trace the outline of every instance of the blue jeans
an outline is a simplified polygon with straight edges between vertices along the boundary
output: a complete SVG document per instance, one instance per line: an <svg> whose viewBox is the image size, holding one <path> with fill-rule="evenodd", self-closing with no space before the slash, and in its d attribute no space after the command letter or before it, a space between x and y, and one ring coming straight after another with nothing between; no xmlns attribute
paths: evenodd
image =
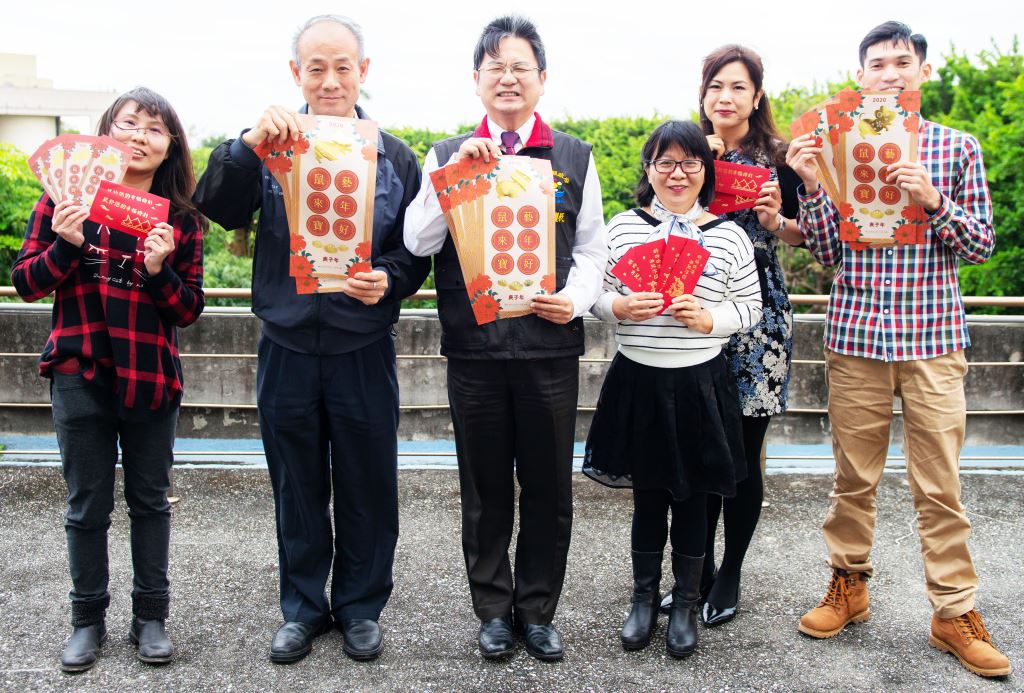
<svg viewBox="0 0 1024 693"><path fill-rule="evenodd" d="M128 421L119 415L118 397L111 391L92 384L80 376L54 372L51 388L52 411L68 493L65 524L72 589L70 593L73 625L80 626L100 622L109 603L107 534L114 505L115 470L120 442L125 494L130 522L134 581L132 593L133 613L141 618L166 618L169 602L168 559L170 532L170 505L167 499L178 408L159 414L154 419Z"/></svg>

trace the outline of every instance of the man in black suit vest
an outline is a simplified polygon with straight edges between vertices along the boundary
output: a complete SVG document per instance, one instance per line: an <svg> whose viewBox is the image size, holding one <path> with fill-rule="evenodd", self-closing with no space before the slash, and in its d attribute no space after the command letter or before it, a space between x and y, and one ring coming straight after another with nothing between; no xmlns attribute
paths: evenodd
<svg viewBox="0 0 1024 693"><path fill-rule="evenodd" d="M547 77L544 46L532 22L519 17L501 17L486 26L475 48L473 79L487 115L473 132L436 143L426 158L421 192L408 208L404 230L406 247L417 256L433 255L439 314L443 329L441 352L448 357L448 387L459 466L463 520L463 546L474 610L481 622L479 644L483 657L491 659L510 656L516 647L513 626L522 634L528 653L547 662L563 658L562 641L552 622L563 583L572 522L571 472L578 390L578 357L585 351L582 317L600 294L607 256L600 188L589 144L551 129L535 111ZM551 160L556 194L556 291L534 299L531 315L476 325L455 247L428 176L440 166L464 157L489 159L501 155L515 154ZM520 486L520 523L514 571L508 556L515 514L515 476Z"/></svg>

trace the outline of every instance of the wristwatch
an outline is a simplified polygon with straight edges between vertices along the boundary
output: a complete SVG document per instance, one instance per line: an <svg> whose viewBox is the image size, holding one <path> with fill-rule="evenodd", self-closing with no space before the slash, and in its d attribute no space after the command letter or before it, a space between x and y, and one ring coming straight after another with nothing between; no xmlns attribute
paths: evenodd
<svg viewBox="0 0 1024 693"><path fill-rule="evenodd" d="M771 232L777 235L783 231L785 227L786 219L780 211L776 218L776 228Z"/></svg>

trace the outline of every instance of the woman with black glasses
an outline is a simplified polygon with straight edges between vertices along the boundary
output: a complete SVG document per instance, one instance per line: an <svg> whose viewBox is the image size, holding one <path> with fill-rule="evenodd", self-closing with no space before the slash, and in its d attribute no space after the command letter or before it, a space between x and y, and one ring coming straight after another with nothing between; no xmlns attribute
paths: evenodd
<svg viewBox="0 0 1024 693"><path fill-rule="evenodd" d="M30 217L27 232L12 271L12 281L24 301L35 301L53 293L53 326L39 361L40 374L51 379L52 410L68 493L65 523L71 581L72 634L61 657L61 668L71 673L93 667L106 636L105 612L109 604L107 534L114 505L115 468L120 445L134 574L130 634L140 660L154 664L170 662L174 648L164 629L169 607L168 559L171 512L167 497L177 416L182 395L182 373L175 328L193 323L204 308L202 221L191 202L195 181L187 140L177 114L163 97L143 87L121 95L101 117L98 132L116 139L133 150L123 185L169 199L170 217L140 238L88 220L90 208L71 198L56 202L43 194Z"/></svg>
<svg viewBox="0 0 1024 693"><path fill-rule="evenodd" d="M634 585L631 611L622 629L621 642L628 651L648 646L657 620L663 550L668 538L668 513L671 508L672 569L675 582L666 644L669 654L681 658L696 648L700 574L703 566L708 499L733 495L746 470L742 449L739 399L722 350L731 335L756 323L761 316L761 294L751 243L741 228L706 211L714 190L713 157L704 133L693 123L671 121L658 126L642 149L643 172L636 188L637 208L615 216L607 227L610 256L602 295L591 311L605 321L616 323L618 351L606 376L587 442L584 473L609 486L633 488L634 503L631 538ZM630 248L673 235L691 238L711 254L692 294L677 295L663 313L663 295L655 292L631 292L610 271Z"/></svg>

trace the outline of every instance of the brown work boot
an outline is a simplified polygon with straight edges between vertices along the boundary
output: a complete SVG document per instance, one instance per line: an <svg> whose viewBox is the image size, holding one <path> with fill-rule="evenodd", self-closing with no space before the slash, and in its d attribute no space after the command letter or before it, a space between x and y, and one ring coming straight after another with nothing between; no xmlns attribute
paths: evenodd
<svg viewBox="0 0 1024 693"><path fill-rule="evenodd" d="M855 572L851 573L838 569L833 569L832 577L826 594L816 607L802 616L798 627L799 631L816 638L828 638L836 635L851 623L859 623L867 620L870 616L869 599L866 581L862 573Z"/></svg>
<svg viewBox="0 0 1024 693"><path fill-rule="evenodd" d="M962 615L948 620L940 618L936 614L932 617L929 644L942 652L952 652L966 669L980 676L987 677L1007 676L1011 671L1009 660L995 647L979 612L973 609Z"/></svg>

